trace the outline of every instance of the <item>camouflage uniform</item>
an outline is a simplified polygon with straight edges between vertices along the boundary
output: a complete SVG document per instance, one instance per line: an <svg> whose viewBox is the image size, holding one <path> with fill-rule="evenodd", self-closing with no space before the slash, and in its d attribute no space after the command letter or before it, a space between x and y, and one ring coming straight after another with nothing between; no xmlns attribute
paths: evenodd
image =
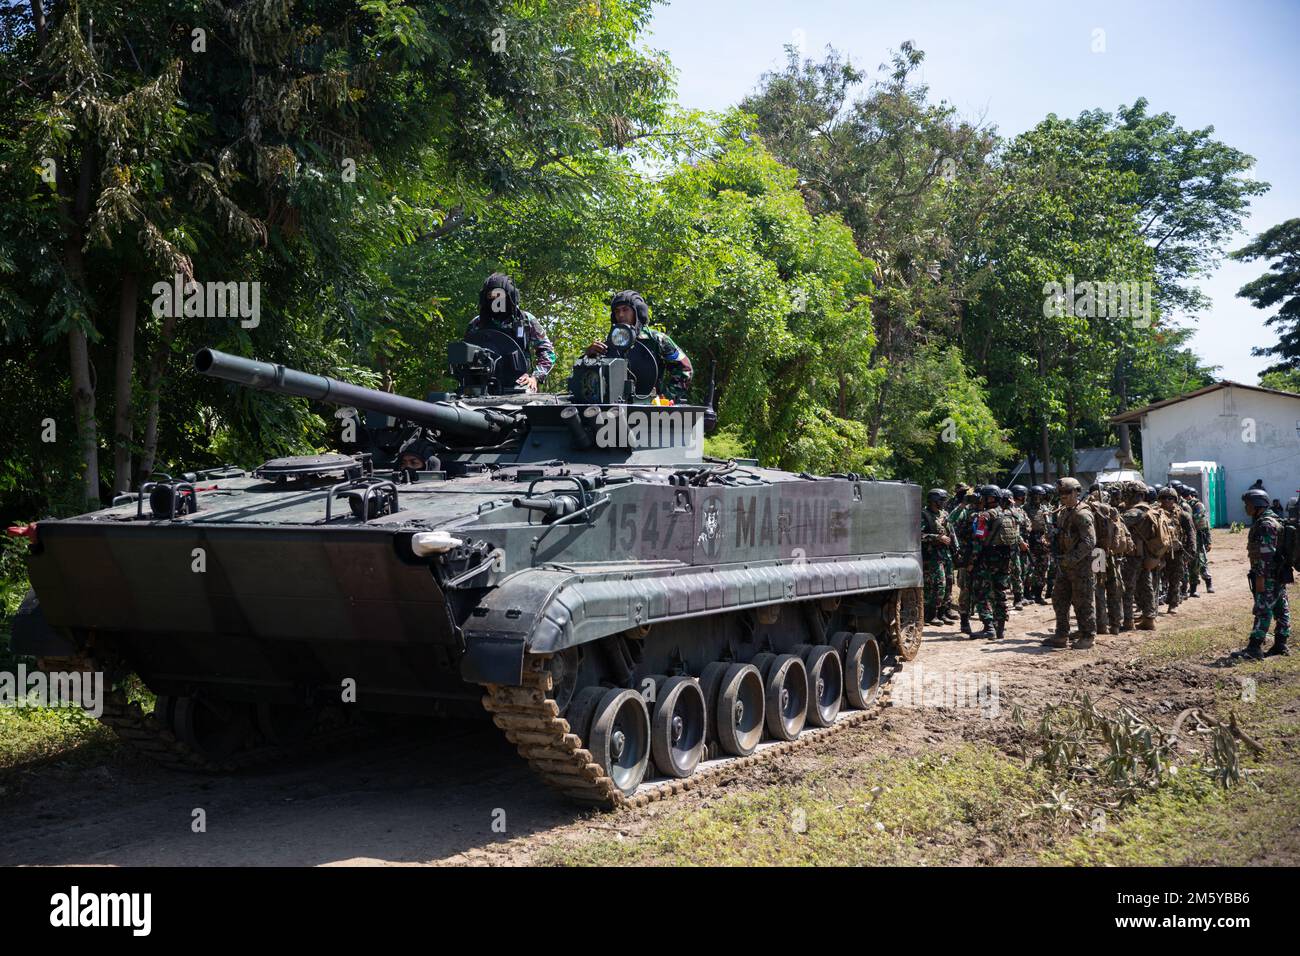
<svg viewBox="0 0 1300 956"><path fill-rule="evenodd" d="M1013 504L1008 510L1015 517L1019 531L1021 544L1013 551L1011 579L1013 600L1016 605L1023 605L1025 596L1025 581L1027 573L1027 553L1021 548L1027 548L1030 523L1027 515L1023 509Z"/></svg>
<svg viewBox="0 0 1300 956"><path fill-rule="evenodd" d="M1095 529L1097 533L1097 545L1105 554L1103 566L1094 572L1095 582L1096 621L1098 633L1119 634L1121 627L1121 619L1123 604L1121 585L1122 578L1117 556L1111 553L1109 541L1103 540L1101 529L1106 520L1119 521L1119 515L1103 498L1099 491L1089 496L1087 504L1094 513Z"/></svg>
<svg viewBox="0 0 1300 956"><path fill-rule="evenodd" d="M968 621L971 614L973 593L973 585L970 572L967 568L970 558L972 522L978 509L974 503L964 502L951 513L951 523L955 531L956 561L959 568L957 578L960 591L958 606L964 629L969 627Z"/></svg>
<svg viewBox="0 0 1300 956"><path fill-rule="evenodd" d="M1122 572L1124 581L1123 610L1124 629L1133 629L1135 606L1141 629L1154 629L1153 620L1157 612L1155 592L1153 588L1152 570L1146 566L1152 560L1144 542L1137 530L1151 506L1143 500L1128 505L1121 515L1134 542L1134 553L1122 558Z"/></svg>
<svg viewBox="0 0 1300 956"><path fill-rule="evenodd" d="M1046 582L1050 549L1049 534L1050 515L1048 510L1041 501L1031 500L1025 509L1030 529L1027 537L1029 548L1028 555L1027 592L1036 599L1040 599Z"/></svg>
<svg viewBox="0 0 1300 956"><path fill-rule="evenodd" d="M996 504L991 508L978 512L972 520L971 545L972 578L974 594L971 612L987 624L992 623L1000 627L1007 619L1007 591L1010 584L1012 546L997 542L1002 521L1014 522L1014 516Z"/></svg>
<svg viewBox="0 0 1300 956"><path fill-rule="evenodd" d="M514 319L504 314L477 315L469 323L467 332L485 329L495 330L517 338L522 337L521 343L526 354L530 354L533 362L533 375L540 383L553 368L556 358L555 351L541 324L533 314L520 309L521 323L517 325Z"/></svg>
<svg viewBox="0 0 1300 956"><path fill-rule="evenodd" d="M1192 582L1197 578L1198 570L1199 536L1195 527L1194 513L1189 503L1181 498L1177 502L1179 510L1186 517L1186 522L1183 526L1188 540L1184 551L1182 565L1181 594L1184 599L1196 590L1192 587ZM1180 524L1184 519L1180 518Z"/></svg>
<svg viewBox="0 0 1300 956"><path fill-rule="evenodd" d="M1286 586L1293 578L1286 556L1280 553L1282 524L1278 516L1270 509L1265 509L1252 520L1247 543L1250 566L1251 585L1254 596L1254 623L1249 638L1251 648L1261 648L1271 623L1275 622L1273 651L1285 648L1289 639L1289 607Z"/></svg>
<svg viewBox="0 0 1300 956"><path fill-rule="evenodd" d="M643 328L638 336L651 350L659 360L661 368L658 389L661 395L677 402L685 402L693 376L693 368L689 359L668 334L652 328Z"/></svg>
<svg viewBox="0 0 1300 956"><path fill-rule="evenodd" d="M921 542L924 577L924 600L925 620L928 621L943 614L947 607L948 582L947 577L948 567L951 563L951 549L952 531L948 523L948 517L941 508L936 514L928 505L921 510ZM949 538L950 545L942 544L939 539L945 535Z"/></svg>
<svg viewBox="0 0 1300 956"><path fill-rule="evenodd" d="M1057 561L1057 568L1052 597L1056 618L1055 638L1059 641L1069 636L1069 616L1072 605L1074 610L1078 627L1079 639L1091 641L1095 638L1095 577L1093 569L1094 551L1097 545L1094 517L1087 505L1083 502L1072 508L1061 507L1056 514L1057 535L1054 550Z"/></svg>
<svg viewBox="0 0 1300 956"><path fill-rule="evenodd" d="M1190 513L1186 511L1175 501L1166 497L1161 499L1162 503L1170 500L1171 506L1164 509L1169 519L1175 525L1175 532L1178 543L1175 549L1167 556L1164 571L1165 597L1169 613L1174 613L1182 598L1181 591L1184 580L1184 569L1191 553L1191 549L1195 547L1195 531Z"/></svg>
<svg viewBox="0 0 1300 956"><path fill-rule="evenodd" d="M1197 547L1195 566L1190 584L1191 593L1196 593L1199 578L1204 580L1208 591L1212 586L1208 568L1208 554L1211 544L1211 531L1208 508L1197 498L1192 498L1190 501L1194 524L1197 535Z"/></svg>

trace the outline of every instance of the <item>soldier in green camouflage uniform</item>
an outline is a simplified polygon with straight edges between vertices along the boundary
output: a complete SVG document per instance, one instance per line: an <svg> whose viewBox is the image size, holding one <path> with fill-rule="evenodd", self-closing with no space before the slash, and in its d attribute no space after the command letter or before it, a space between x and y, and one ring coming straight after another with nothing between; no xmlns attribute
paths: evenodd
<svg viewBox="0 0 1300 956"><path fill-rule="evenodd" d="M1028 489L1022 485L1013 485L1004 496L1004 504L1009 503L1009 509L1016 519L1021 540L1013 553L1012 579L1013 609L1021 610L1026 602L1026 589L1028 570L1028 542L1030 531L1030 521L1024 509Z"/></svg>
<svg viewBox="0 0 1300 956"><path fill-rule="evenodd" d="M1028 539L1028 568L1026 593L1037 604L1044 605L1048 603L1043 595L1048 567L1050 548L1050 513L1044 502L1046 491L1042 485L1034 485L1028 491L1028 498L1025 512L1030 524Z"/></svg>
<svg viewBox="0 0 1300 956"><path fill-rule="evenodd" d="M1052 598L1056 617L1055 634L1042 642L1044 646L1059 648L1070 646L1069 614L1073 605L1078 629L1072 646L1077 650L1093 647L1096 633L1094 557L1096 534L1093 514L1081 497L1081 486L1075 478L1066 477L1058 480L1057 487L1061 505L1057 513L1057 536L1053 546L1058 562Z"/></svg>
<svg viewBox="0 0 1300 956"><path fill-rule="evenodd" d="M1013 514L1001 507L1001 489L991 485L982 487L980 493L983 509L973 517L971 536L971 552L967 567L971 570L974 592L972 611L983 621L983 630L972 636L1002 639L1007 617L1007 591L1010 585L1011 557L1019 539L1019 530Z"/></svg>
<svg viewBox="0 0 1300 956"><path fill-rule="evenodd" d="M1178 545L1166 558L1164 573L1166 613L1175 616L1182 597L1182 588L1185 580L1184 567L1195 551L1195 531L1190 512L1183 509L1178 502L1178 491L1170 484L1158 491L1158 501L1175 528Z"/></svg>
<svg viewBox="0 0 1300 956"><path fill-rule="evenodd" d="M1286 656L1289 637L1289 607L1286 587L1293 579L1290 558L1282 549L1283 524L1271 509L1269 495L1262 489L1251 488L1241 497L1251 521L1247 544L1250 567L1249 577L1253 600L1254 624L1246 648L1233 653L1234 657L1258 660L1271 655ZM1266 656L1263 646L1270 624L1276 620L1273 643Z"/></svg>
<svg viewBox="0 0 1300 956"><path fill-rule="evenodd" d="M541 324L534 315L520 308L518 291L510 277L501 273L493 273L484 282L480 290L478 314L468 324L467 332L483 329L494 329L516 338L526 354L530 355L533 363L532 372L520 375L516 383L535 391L554 366L556 355L554 349Z"/></svg>
<svg viewBox="0 0 1300 956"><path fill-rule="evenodd" d="M1208 510L1191 487L1184 485L1180 490L1191 511L1197 538L1196 552L1189 568L1189 595L1196 598L1199 581L1204 580L1207 593L1213 593L1212 580L1208 570L1208 552L1211 546L1211 530Z"/></svg>
<svg viewBox="0 0 1300 956"><path fill-rule="evenodd" d="M924 582L924 606L926 623L940 627L948 622L945 615L948 589L947 582L947 569L950 562L953 539L948 515L943 506L949 496L945 489L937 488L928 492L926 505L921 514L921 542Z"/></svg>
<svg viewBox="0 0 1300 956"><path fill-rule="evenodd" d="M967 567L971 545L970 539L973 519L979 508L979 497L974 491L969 491L962 502L953 511L950 516L950 522L955 532L957 574L958 584L960 588L959 605L961 633L968 635L972 634L970 622L973 594L973 585L970 572Z"/></svg>
<svg viewBox="0 0 1300 956"><path fill-rule="evenodd" d="M686 402L693 375L693 367L688 357L668 334L648 327L649 311L644 298L636 291L626 290L616 294L611 301L611 323L633 325L637 328L637 337L658 357L661 375L656 385L659 394L675 402ZM607 349L605 341L591 343L585 352L589 357L604 354Z"/></svg>

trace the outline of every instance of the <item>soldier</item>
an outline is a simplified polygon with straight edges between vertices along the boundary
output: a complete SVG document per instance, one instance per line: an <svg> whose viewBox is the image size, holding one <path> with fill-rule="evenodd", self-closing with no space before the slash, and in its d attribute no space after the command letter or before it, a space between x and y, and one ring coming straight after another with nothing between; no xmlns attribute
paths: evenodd
<svg viewBox="0 0 1300 956"><path fill-rule="evenodd" d="M1211 547L1211 531L1209 519L1209 511L1199 499L1194 489L1184 485L1183 490L1184 497L1191 510L1197 537L1196 555L1189 579L1189 593L1191 597L1198 597L1197 588L1200 580L1204 580L1206 587L1206 593L1213 593L1212 580L1208 570L1208 553Z"/></svg>
<svg viewBox="0 0 1300 956"><path fill-rule="evenodd" d="M971 487L963 482L958 482L955 487L954 494L947 509L950 516L966 503L966 497L971 490Z"/></svg>
<svg viewBox="0 0 1300 956"><path fill-rule="evenodd" d="M1028 488L1018 484L1010 487L1010 493L1012 501L1010 509L1017 519L1021 541L1014 555L1013 582L1015 586L1015 609L1020 611L1027 602L1028 554L1028 542L1031 531L1031 523L1025 510Z"/></svg>
<svg viewBox="0 0 1300 956"><path fill-rule="evenodd" d="M1247 544L1250 563L1249 581L1253 597L1254 623L1246 648L1233 653L1233 658L1259 660L1266 656L1288 656L1289 624L1289 607L1285 586L1293 580L1290 558L1282 547L1283 526L1277 515L1269 508L1270 500L1266 490L1252 488L1241 496L1251 523ZM1266 655L1262 648L1270 623L1276 619L1273 643Z"/></svg>
<svg viewBox="0 0 1300 956"><path fill-rule="evenodd" d="M1178 493L1174 487L1166 486L1157 493L1160 505L1174 525L1177 546L1166 558L1164 577L1166 592L1167 614L1177 615L1177 607L1181 600L1181 589L1184 577L1184 565L1195 542L1195 531L1190 514L1178 505Z"/></svg>
<svg viewBox="0 0 1300 956"><path fill-rule="evenodd" d="M1099 485L1093 484L1087 502L1094 516L1097 546L1104 554L1103 562L1095 574L1096 629L1098 634L1119 634L1121 629L1122 597L1120 582L1119 556L1112 552L1115 545L1114 523L1119 520L1118 512L1106 501L1106 497Z"/></svg>
<svg viewBox="0 0 1300 956"><path fill-rule="evenodd" d="M1155 564L1150 569L1157 608L1164 602L1164 570L1167 562L1168 554L1154 557ZM1159 509L1158 493L1163 486L1156 484L1147 486L1145 497L1146 503Z"/></svg>
<svg viewBox="0 0 1300 956"><path fill-rule="evenodd" d="M493 273L484 282L480 290L478 314L468 323L467 333L480 329L494 329L517 338L526 355L531 355L533 370L518 377L517 384L525 386L530 392L535 392L552 368L556 357L554 349L541 324L534 315L520 308L518 290L509 276L501 273Z"/></svg>
<svg viewBox="0 0 1300 956"><path fill-rule="evenodd" d="M1020 572L1020 547L1018 542L1011 550L1008 576L1012 601L1011 610L1018 613L1023 607L1023 584ZM1021 528L1020 521L1013 504L1013 494L1010 489L999 489L999 507L1015 520L1018 534Z"/></svg>
<svg viewBox="0 0 1300 956"><path fill-rule="evenodd" d="M1045 606L1048 602L1043 595L1046 579L1050 549L1049 533L1050 513L1044 502L1047 490L1041 485L1034 485L1028 491L1028 498L1025 510L1029 523L1027 564L1028 568L1026 594L1037 604Z"/></svg>
<svg viewBox="0 0 1300 956"><path fill-rule="evenodd" d="M1128 529L1134 545L1134 551L1122 559L1121 568L1124 583L1123 600L1123 630L1155 630L1156 602L1152 581L1152 572L1159 562L1149 549L1143 534L1144 520L1152 506L1146 501L1146 486L1142 481L1125 482L1121 490L1121 519ZM1134 625L1135 603L1138 617Z"/></svg>
<svg viewBox="0 0 1300 956"><path fill-rule="evenodd" d="M1179 511L1186 515L1187 521L1185 525L1180 521L1180 526L1185 530L1190 529L1182 560L1182 576L1180 580L1180 595L1185 600L1195 592L1191 583L1197 579L1198 539L1193 512L1186 497L1191 489L1182 482L1176 480L1170 483L1178 495L1175 502Z"/></svg>
<svg viewBox="0 0 1300 956"><path fill-rule="evenodd" d="M1070 646L1069 615L1072 605L1075 613L1078 630L1072 646L1076 649L1086 649L1093 646L1095 639L1095 581L1093 568L1096 534L1093 514L1087 505L1081 501L1081 486L1075 478L1065 477L1058 480L1057 487L1061 505L1057 513L1057 537L1055 545L1057 572L1053 595L1056 623L1055 634L1042 642L1044 646L1059 648Z"/></svg>
<svg viewBox="0 0 1300 956"><path fill-rule="evenodd" d="M972 635L970 617L974 590L970 572L967 567L971 548L971 536L974 518L979 509L979 497L973 490L967 492L965 499L954 511L951 517L951 522L956 534L956 557L958 583L960 588L959 607L960 631L966 635Z"/></svg>
<svg viewBox="0 0 1300 956"><path fill-rule="evenodd" d="M974 590L973 611L983 621L983 630L971 636L979 638L1003 638L1007 615L1006 593L1010 582L1011 556L1019 541L1019 529L1013 515L1001 507L1001 489L987 484L980 491L982 507L972 522L971 553L967 566L972 573Z"/></svg>
<svg viewBox="0 0 1300 956"><path fill-rule="evenodd" d="M947 512L943 508L949 496L946 490L936 487L928 492L926 506L921 513L921 542L924 577L924 602L926 623L935 626L942 626L948 623L946 616L947 604L947 568L951 561L952 536Z"/></svg>
<svg viewBox="0 0 1300 956"><path fill-rule="evenodd" d="M1046 581L1045 596L1048 601L1052 600L1054 584L1057 572L1056 543L1059 532L1059 524L1057 518L1059 502L1052 501L1054 486L1045 482L1043 486L1045 492L1044 505L1048 512L1049 538L1048 565Z"/></svg>
<svg viewBox="0 0 1300 956"><path fill-rule="evenodd" d="M635 325L638 339L644 342L660 361L660 377L656 387L660 394L676 402L685 402L693 375L693 368L689 359L668 334L648 327L649 311L644 298L636 291L626 290L616 294L611 301L611 321L615 324ZM588 346L586 354L593 357L606 353L607 345L602 341L595 341Z"/></svg>

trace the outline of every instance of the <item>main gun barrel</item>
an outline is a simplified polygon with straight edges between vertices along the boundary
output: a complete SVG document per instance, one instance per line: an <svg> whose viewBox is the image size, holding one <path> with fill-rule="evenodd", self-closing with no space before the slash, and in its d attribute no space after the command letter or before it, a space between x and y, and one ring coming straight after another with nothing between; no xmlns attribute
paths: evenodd
<svg viewBox="0 0 1300 956"><path fill-rule="evenodd" d="M485 412L446 403L432 403L354 385L327 377L304 372L281 365L231 355L206 347L197 353L194 360L195 367L200 373L266 391L302 397L342 406L351 406L392 416L399 419L476 440L497 438L502 429L502 423Z"/></svg>

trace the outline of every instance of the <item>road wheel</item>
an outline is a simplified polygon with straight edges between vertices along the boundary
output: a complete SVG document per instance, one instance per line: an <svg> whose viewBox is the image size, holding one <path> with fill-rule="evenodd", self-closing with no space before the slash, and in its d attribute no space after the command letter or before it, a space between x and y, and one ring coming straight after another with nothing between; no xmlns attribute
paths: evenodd
<svg viewBox="0 0 1300 956"><path fill-rule="evenodd" d="M626 795L634 793L644 777L649 764L651 727L649 714L643 697L632 689L612 689L602 698L593 715L588 748L594 760L610 778L618 789Z"/></svg>

